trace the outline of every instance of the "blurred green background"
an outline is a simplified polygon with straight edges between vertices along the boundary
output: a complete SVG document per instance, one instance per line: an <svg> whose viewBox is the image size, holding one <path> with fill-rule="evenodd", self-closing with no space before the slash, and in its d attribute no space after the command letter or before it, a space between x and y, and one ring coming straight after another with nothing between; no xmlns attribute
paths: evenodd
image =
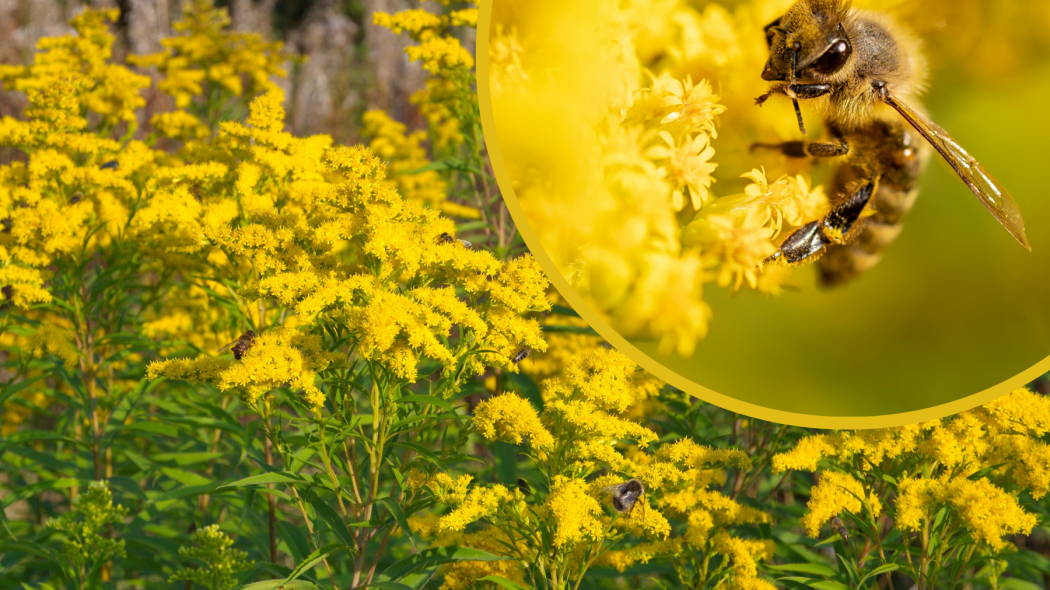
<svg viewBox="0 0 1050 590"><path fill-rule="evenodd" d="M705 293L715 313L710 332L691 358L658 356L654 343L634 342L639 348L685 377L727 396L779 410L822 415L883 415L926 408L974 394L1017 374L1050 355L1050 205L1048 197L1050 124L1046 97L1050 95L1050 59L1038 55L1021 71L989 81L972 79L963 67L938 72L924 101L932 118L946 129L1008 188L1022 210L1033 253L1023 250L984 208L948 166L935 156L922 181L922 190L900 236L875 268L845 288L825 292L815 287L814 267L801 268L794 277L801 290L770 298L744 293L736 298L717 288Z"/></svg>

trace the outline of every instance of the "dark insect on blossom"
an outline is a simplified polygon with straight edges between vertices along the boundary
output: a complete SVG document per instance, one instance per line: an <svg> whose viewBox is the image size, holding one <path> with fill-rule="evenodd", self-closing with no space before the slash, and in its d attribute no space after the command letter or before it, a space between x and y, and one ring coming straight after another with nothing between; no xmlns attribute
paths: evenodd
<svg viewBox="0 0 1050 590"><path fill-rule="evenodd" d="M516 353L512 358L512 362L516 364L521 362L528 356L530 352L530 348L524 348Z"/></svg>
<svg viewBox="0 0 1050 590"><path fill-rule="evenodd" d="M101 165L100 169L104 170L109 169L113 169L115 170L119 168L119 162L115 160L111 160Z"/></svg>
<svg viewBox="0 0 1050 590"><path fill-rule="evenodd" d="M849 536L848 531L843 521L838 516L834 516L829 522L830 525L835 532L839 534L839 535L843 541L848 540Z"/></svg>
<svg viewBox="0 0 1050 590"><path fill-rule="evenodd" d="M631 514L640 497L644 495L644 486L640 480L636 479L632 479L625 482L601 488L601 491L611 495L612 505L617 512Z"/></svg>
<svg viewBox="0 0 1050 590"><path fill-rule="evenodd" d="M253 330L248 330L236 339L218 350L220 353L231 348L235 359L240 360L250 349L254 343L256 335Z"/></svg>
<svg viewBox="0 0 1050 590"><path fill-rule="evenodd" d="M466 240L458 239L454 238L447 233L442 233L437 240L441 243L452 243L457 241L464 245L464 247L469 248L472 246L472 243Z"/></svg>
<svg viewBox="0 0 1050 590"><path fill-rule="evenodd" d="M70 198L69 203L71 205L76 204L80 202L84 196L82 192L78 191Z"/></svg>
<svg viewBox="0 0 1050 590"><path fill-rule="evenodd" d="M203 203L203 200L201 194L199 185L194 185L192 189L193 195L195 200L199 203Z"/></svg>

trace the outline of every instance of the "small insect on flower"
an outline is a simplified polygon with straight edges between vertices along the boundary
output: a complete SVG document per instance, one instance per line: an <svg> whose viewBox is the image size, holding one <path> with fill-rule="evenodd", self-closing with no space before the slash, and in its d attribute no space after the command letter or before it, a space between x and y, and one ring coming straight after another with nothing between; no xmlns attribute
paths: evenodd
<svg viewBox="0 0 1050 590"><path fill-rule="evenodd" d="M526 347L521 350L514 355L511 360L515 364L519 363L525 359L530 353L531 349Z"/></svg>
<svg viewBox="0 0 1050 590"><path fill-rule="evenodd" d="M643 483L637 479L632 479L622 483L604 487L600 491L611 495L611 502L613 507L617 512L622 513L626 512L629 517L640 497L643 496L645 491Z"/></svg>
<svg viewBox="0 0 1050 590"><path fill-rule="evenodd" d="M240 360L249 351L253 344L256 336L253 330L248 330L236 339L218 350L220 353L231 348L235 359Z"/></svg>
<svg viewBox="0 0 1050 590"><path fill-rule="evenodd" d="M111 160L101 165L100 169L104 170L109 169L113 169L115 170L119 168L119 162L115 160Z"/></svg>
<svg viewBox="0 0 1050 590"><path fill-rule="evenodd" d="M194 185L192 189L193 195L195 200L199 203L204 203L201 195L201 190L199 185Z"/></svg>
<svg viewBox="0 0 1050 590"><path fill-rule="evenodd" d="M844 541L848 540L849 537L848 530L845 526L844 522L837 516L830 519L829 523L833 531L837 533L841 538Z"/></svg>
<svg viewBox="0 0 1050 590"><path fill-rule="evenodd" d="M437 240L441 243L451 243L457 241L464 245L464 247L469 248L473 245L471 242L465 240L453 238L452 236L447 233L442 233Z"/></svg>
<svg viewBox="0 0 1050 590"><path fill-rule="evenodd" d="M78 191L69 199L69 204L72 205L76 204L80 202L84 196L82 192Z"/></svg>

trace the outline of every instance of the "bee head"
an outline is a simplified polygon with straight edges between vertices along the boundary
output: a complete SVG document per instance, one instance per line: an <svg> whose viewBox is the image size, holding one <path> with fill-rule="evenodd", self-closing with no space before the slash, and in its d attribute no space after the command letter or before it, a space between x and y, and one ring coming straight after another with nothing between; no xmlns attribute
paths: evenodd
<svg viewBox="0 0 1050 590"><path fill-rule="evenodd" d="M821 80L838 72L846 65L852 55L852 44L846 30L846 26L850 8L848 0L799 0L780 18L764 27L770 55L761 77L767 81Z"/></svg>
<svg viewBox="0 0 1050 590"><path fill-rule="evenodd" d="M244 334L253 340L256 336L255 332L252 330L247 330Z"/></svg>

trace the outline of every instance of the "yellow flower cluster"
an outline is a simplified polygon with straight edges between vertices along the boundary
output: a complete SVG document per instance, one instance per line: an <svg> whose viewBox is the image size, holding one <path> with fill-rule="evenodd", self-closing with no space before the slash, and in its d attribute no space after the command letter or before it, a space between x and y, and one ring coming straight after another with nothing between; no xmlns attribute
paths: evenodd
<svg viewBox="0 0 1050 590"><path fill-rule="evenodd" d="M821 526L833 517L845 512L862 516L862 509L874 517L881 515L881 503L875 494L866 494L861 483L848 474L832 471L823 471L818 484L811 489L810 494L811 498L808 504L808 511L801 520L802 527L810 537L819 537Z"/></svg>
<svg viewBox="0 0 1050 590"><path fill-rule="evenodd" d="M743 451L708 448L687 439L661 445L653 453L644 450L658 440L656 433L625 416L628 410L658 393L653 381L620 353L602 346L568 362L561 376L542 383L544 410L538 415L526 399L510 392L483 401L474 412L474 426L487 440L501 440L527 445L536 464L551 473L551 489L542 505L532 509L531 518L550 526L554 545L566 551L580 552L582 547L599 546L628 532L648 541L632 547L602 552L596 562L623 569L656 558L676 559L688 552L700 551L731 557L740 567L725 567L721 573L737 587L769 588L757 576L757 562L770 556L772 546L764 541L746 541L729 536L730 527L768 523L768 514L743 505L711 487L725 484L725 467L749 468L750 460ZM623 485L625 477L609 473L587 482L589 476L601 470L621 473L641 480L646 490L626 515L611 522L600 506L609 499L608 486ZM681 536L673 537L669 516L687 524ZM624 440L635 440L636 446L624 450ZM444 484L443 490L452 489L451 480Z"/></svg>
<svg viewBox="0 0 1050 590"><path fill-rule="evenodd" d="M253 101L247 123L223 122L215 139L205 144L188 143L185 152L210 156L209 162L166 169L149 181L155 197L134 223L144 242L160 249L191 252L224 269L227 276L245 276L238 296L248 300L273 300L297 314L298 322L337 320L356 336L358 355L385 364L398 378L414 382L420 355L469 374L481 373L488 364L516 371L512 357L524 348L545 349L538 323L520 315L547 308L545 279L531 257L522 257L503 264L486 251L474 250L449 237L455 232L451 221L417 203L405 202L387 181L383 164L364 147L331 147L328 136L297 138L282 131L284 115L280 90L273 88ZM328 363L312 339L309 353L318 363L298 359L286 333L265 360L303 378L294 386L305 391L309 405L318 407L324 399L308 377ZM278 383L247 361L220 374L206 372L224 389L239 388L250 402ZM208 358L186 365L159 364L151 369L151 376L198 374L197 365L213 368ZM214 197L197 200L191 187L204 185ZM454 326L473 339L448 340ZM469 293L466 302L456 295L457 285ZM334 173L344 180L338 184L327 181ZM473 345L478 354L467 354ZM233 198L217 198L224 192Z"/></svg>
<svg viewBox="0 0 1050 590"><path fill-rule="evenodd" d="M69 369L75 366L79 359L79 352L73 344L70 331L51 324L41 324L36 332L27 338L24 351L35 357L41 357L48 354L53 355L61 359L65 367Z"/></svg>
<svg viewBox="0 0 1050 590"><path fill-rule="evenodd" d="M904 530L914 530L940 507L949 504L975 538L995 548L1001 548L1003 535L1029 531L1035 522L1035 516L1025 512L1015 497L1024 490L1037 500L1050 492L1050 446L1042 439L1050 429L1050 399L1021 388L982 407L940 420L897 428L812 435L803 439L790 451L774 456L771 467L777 472L793 469L817 471L822 460L841 465L854 465L863 474L895 464L914 465L913 475L901 481L894 504L895 525ZM860 496L867 499L876 515L879 511L878 497L871 495L876 476L860 481L844 473L824 471L803 519L804 529L812 536L818 536L821 524L843 510L857 514ZM970 477L991 468L990 472L971 481ZM1002 486L1006 481L1015 485L1011 492Z"/></svg>
<svg viewBox="0 0 1050 590"><path fill-rule="evenodd" d="M135 73L121 65L110 63L114 38L108 31L108 22L116 21L119 16L119 9L101 11L87 10L73 18L70 23L77 35L42 38L38 44L33 65L27 66L0 65L0 81L6 88L27 92L47 92L53 84L74 80L78 88L73 96L69 96L61 109L69 118L48 120L56 128L81 129L87 125L76 116L86 109L100 116L99 128L107 132L120 123L127 123L131 132L136 126L136 110L146 104L139 91L151 85L149 78ZM31 109L26 114L31 119L48 119L33 114ZM39 101L35 109L41 108Z"/></svg>
<svg viewBox="0 0 1050 590"><path fill-rule="evenodd" d="M364 114L362 122L362 134L369 139L369 149L386 163L391 182L398 193L408 200L420 202L443 210L447 187L437 172L432 170L417 172L430 164L426 151L422 144L426 139L426 132L419 130L407 135L405 125L393 119L382 110L371 110Z"/></svg>
<svg viewBox="0 0 1050 590"><path fill-rule="evenodd" d="M374 14L374 23L392 30L397 33L407 32L419 45L407 47L406 52L411 59L421 61L425 69L435 74L451 70L469 71L475 65L471 54L450 31L451 27L477 27L478 8L455 10L445 15L437 15L422 9L412 9L399 12L393 15L380 12ZM442 1L446 6L452 2Z"/></svg>
<svg viewBox="0 0 1050 590"><path fill-rule="evenodd" d="M523 503L523 496L520 490L511 490L501 485L480 486L468 487L472 479L470 476L461 476L454 479L444 473L436 475L428 485L438 500L444 504L454 507L452 511L441 517L436 530L457 532L463 530L470 524L479 520L493 517L502 509L511 503L519 505Z"/></svg>
<svg viewBox="0 0 1050 590"><path fill-rule="evenodd" d="M827 197L803 175L779 176L771 183L762 169L742 174L753 183L734 195L737 183L729 182L721 198L713 192L720 140L715 123L736 109L750 114L758 109L734 97L759 95L764 49L760 35L744 36L742 31L759 31L785 3L760 0L746 3L734 14L711 2L701 13L686 2L643 1L627 4L574 1L538 2L511 10L494 7L489 79L497 132L517 197L541 243L573 287L623 335L659 339L661 352L689 356L705 333L712 313L703 297L703 285L710 282L734 289L746 287L776 294L790 272L786 268L761 266L785 231L821 217L828 209ZM733 118L749 133L726 138L729 154L737 154L749 137L757 139L756 116L745 122ZM730 157L736 176L751 168ZM715 84L733 100L728 104L712 90ZM565 33L587 22L587 35ZM754 81L741 82L746 71ZM539 129L531 121L546 121Z"/></svg>
<svg viewBox="0 0 1050 590"><path fill-rule="evenodd" d="M603 513L601 506L588 492L586 483L582 480L557 475L552 483L551 493L547 498L545 508L550 511L555 523L553 543L558 548L587 541L601 542L604 538Z"/></svg>
<svg viewBox="0 0 1050 590"><path fill-rule="evenodd" d="M63 264L75 256L89 256L98 245L107 244L123 232L129 208L139 194L133 180L150 169L155 155L140 141L119 142L105 137L121 121L134 127L134 109L145 104L138 91L150 81L121 66L108 63L113 37L106 32L106 20L116 16L115 12L86 11L72 21L77 35L41 39L35 63L29 66L0 66L0 80L6 86L26 92L29 100L24 121L9 117L0 118L0 145L16 148L27 156L27 162L15 161L0 167L0 261L0 282L6 298L23 308L52 301L46 284L55 263ZM95 129L89 128L88 115L98 121Z"/></svg>
<svg viewBox="0 0 1050 590"><path fill-rule="evenodd" d="M553 437L542 424L536 411L528 401L515 394L504 394L482 401L474 411L474 424L479 433L488 440L500 440L520 444L527 438L529 446L542 451L553 445Z"/></svg>
<svg viewBox="0 0 1050 590"><path fill-rule="evenodd" d="M272 75L281 76L285 73L281 64L290 57L282 51L282 43L266 41L259 33L242 33L228 30L230 19L225 9L214 9L213 0L193 0L183 5L183 19L172 26L179 35L160 40L164 50L150 56L129 56L128 63L145 67L154 66L165 76L157 88L173 97L178 108L187 109L195 96L211 96L211 92L224 92L236 97L253 96L272 85L269 79ZM155 119L154 124L161 128L166 122ZM172 120L166 123L170 132Z"/></svg>

